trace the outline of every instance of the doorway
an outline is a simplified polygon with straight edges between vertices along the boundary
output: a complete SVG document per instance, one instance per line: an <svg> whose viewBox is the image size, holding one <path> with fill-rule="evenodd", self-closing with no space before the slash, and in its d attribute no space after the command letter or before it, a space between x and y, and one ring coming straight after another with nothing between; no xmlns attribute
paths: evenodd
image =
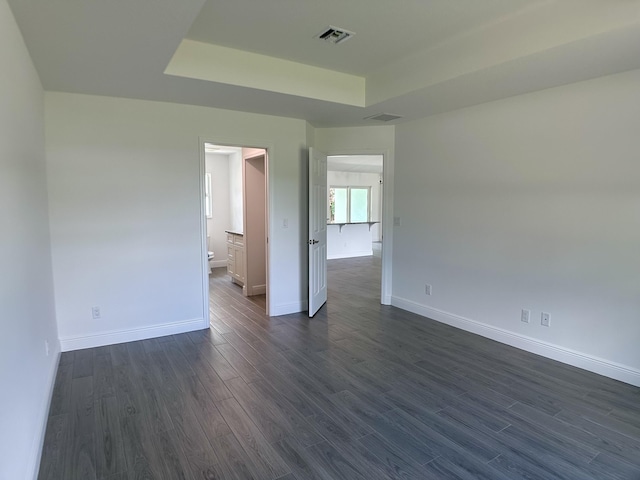
<svg viewBox="0 0 640 480"><path fill-rule="evenodd" d="M206 284L210 285L209 294L214 295L214 278L218 284L223 280L243 296L251 298L255 304L263 306L263 313L268 314L269 293L268 282L269 263L268 240L268 211L269 199L268 176L268 153L266 148L219 144L205 141L203 145L204 180L205 243L208 254L206 267L207 275ZM232 290L225 288L226 293Z"/></svg>
<svg viewBox="0 0 640 480"><path fill-rule="evenodd" d="M392 192L384 190L385 162L385 154L362 154L358 153L325 155L310 148L309 163L309 316L313 316L322 304L317 298L323 287L325 292L322 298L327 299L326 293L327 285L317 279L328 278L326 272L327 268L341 268L339 264L358 264L352 260L361 257L368 257L382 275L378 275L379 299L382 304L390 304L388 283L383 280L390 275L389 260L385 254L390 249L383 247L384 231L388 231L389 226L382 222L389 217L389 196ZM326 262L323 270L312 254L314 248L326 243ZM317 211L326 212L326 233L314 227L320 216ZM317 196L320 183L324 185L323 200L318 201ZM324 174L316 172L324 160L326 166ZM323 201L325 205L319 210L317 205ZM390 170L385 173L390 176Z"/></svg>

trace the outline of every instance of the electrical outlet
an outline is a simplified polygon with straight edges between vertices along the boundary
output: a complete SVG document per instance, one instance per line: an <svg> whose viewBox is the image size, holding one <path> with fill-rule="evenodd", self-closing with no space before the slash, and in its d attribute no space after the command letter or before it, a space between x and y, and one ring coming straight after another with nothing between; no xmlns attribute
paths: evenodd
<svg viewBox="0 0 640 480"><path fill-rule="evenodd" d="M284 218L282 223L282 227L286 229L287 227L288 229L289 225L288 218Z"/></svg>
<svg viewBox="0 0 640 480"><path fill-rule="evenodd" d="M49 343L46 339L45 342L45 352L46 356L49 356L50 352Z"/></svg>
<svg viewBox="0 0 640 480"><path fill-rule="evenodd" d="M401 217L397 216L394 216L393 219L393 225L396 226L401 226Z"/></svg>
<svg viewBox="0 0 640 480"><path fill-rule="evenodd" d="M547 327L551 326L550 325L550 314L545 312L542 312L541 315L541 325Z"/></svg>
<svg viewBox="0 0 640 480"><path fill-rule="evenodd" d="M530 315L531 311L527 309L522 309L521 314L521 321L525 323L530 323Z"/></svg>
<svg viewBox="0 0 640 480"><path fill-rule="evenodd" d="M428 295L432 295L432 285L430 284L425 284L425 294Z"/></svg>
<svg viewBox="0 0 640 480"><path fill-rule="evenodd" d="M100 319L101 317L100 307L99 306L96 306L92 307L92 318L95 319Z"/></svg>

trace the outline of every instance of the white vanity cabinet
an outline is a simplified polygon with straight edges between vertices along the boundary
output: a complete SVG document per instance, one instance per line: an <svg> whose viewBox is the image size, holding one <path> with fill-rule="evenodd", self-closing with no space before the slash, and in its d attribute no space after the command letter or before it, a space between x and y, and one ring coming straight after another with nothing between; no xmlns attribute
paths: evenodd
<svg viewBox="0 0 640 480"><path fill-rule="evenodd" d="M242 285L245 283L245 252L244 235L238 232L226 231L227 237L227 267L228 273L233 282Z"/></svg>

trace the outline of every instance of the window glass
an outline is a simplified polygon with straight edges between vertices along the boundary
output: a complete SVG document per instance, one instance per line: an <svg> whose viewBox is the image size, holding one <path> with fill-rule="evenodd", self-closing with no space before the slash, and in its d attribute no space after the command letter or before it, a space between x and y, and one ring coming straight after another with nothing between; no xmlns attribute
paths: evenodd
<svg viewBox="0 0 640 480"><path fill-rule="evenodd" d="M368 222L369 201L368 196L369 192L369 188L358 188L352 187L350 190L350 222Z"/></svg>
<svg viewBox="0 0 640 480"><path fill-rule="evenodd" d="M348 222L348 203L347 188L337 187L332 187L330 190L330 201L331 223L344 223Z"/></svg>

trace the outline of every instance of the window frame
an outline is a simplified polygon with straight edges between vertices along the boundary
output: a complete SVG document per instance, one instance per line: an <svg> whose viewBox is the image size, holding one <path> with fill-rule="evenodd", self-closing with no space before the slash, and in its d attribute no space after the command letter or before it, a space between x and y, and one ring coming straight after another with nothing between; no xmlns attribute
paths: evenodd
<svg viewBox="0 0 640 480"><path fill-rule="evenodd" d="M351 189L362 190L367 190L367 219L363 222L354 222L357 223L367 223L371 221L371 215L372 211L371 198L372 187L366 185L362 186L356 185L329 185L327 197L328 205L328 210L329 215L328 222L330 224L355 223L351 221ZM346 195L347 201L347 222L337 222L331 219L331 199L330 190L333 189L346 189L347 193Z"/></svg>

